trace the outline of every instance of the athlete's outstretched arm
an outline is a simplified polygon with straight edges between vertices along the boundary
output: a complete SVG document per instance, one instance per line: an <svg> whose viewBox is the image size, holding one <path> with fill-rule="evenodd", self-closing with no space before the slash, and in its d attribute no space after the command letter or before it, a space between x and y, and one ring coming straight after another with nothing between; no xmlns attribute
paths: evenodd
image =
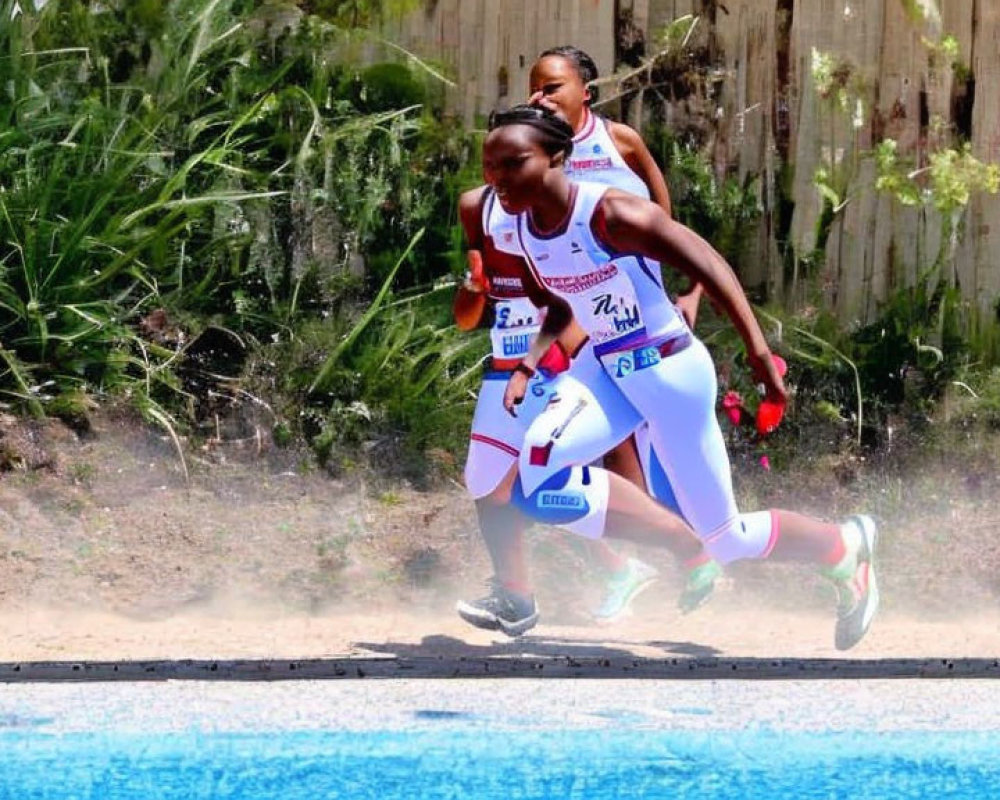
<svg viewBox="0 0 1000 800"><path fill-rule="evenodd" d="M673 220L657 205L616 190L609 190L603 198L594 219L595 233L613 248L625 252L638 252L679 269L695 281L701 283L709 294L727 313L744 341L751 365L757 378L765 383L769 399L782 402L786 397L784 385L770 356L770 349L735 273L722 256L694 231Z"/></svg>

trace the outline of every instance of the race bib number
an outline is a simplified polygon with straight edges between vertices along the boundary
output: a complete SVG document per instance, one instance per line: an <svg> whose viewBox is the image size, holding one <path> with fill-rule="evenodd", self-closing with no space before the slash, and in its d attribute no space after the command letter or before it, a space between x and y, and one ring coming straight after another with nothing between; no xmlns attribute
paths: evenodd
<svg viewBox="0 0 1000 800"><path fill-rule="evenodd" d="M490 333L494 358L503 359L520 358L527 354L532 340L540 328L539 310L526 298L514 298L497 301L495 308L495 320Z"/></svg>

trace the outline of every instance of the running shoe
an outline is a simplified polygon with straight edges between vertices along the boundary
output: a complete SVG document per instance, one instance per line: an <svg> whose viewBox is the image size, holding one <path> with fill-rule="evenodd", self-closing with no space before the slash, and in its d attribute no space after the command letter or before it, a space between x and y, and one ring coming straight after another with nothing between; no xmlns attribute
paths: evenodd
<svg viewBox="0 0 1000 800"><path fill-rule="evenodd" d="M678 606L681 612L685 614L693 612L705 603L711 595L715 588L716 582L723 572L722 566L715 559L710 559L695 566L688 571L686 583L678 601Z"/></svg>
<svg viewBox="0 0 1000 800"><path fill-rule="evenodd" d="M521 595L507 590L494 578L489 581L490 590L488 594L472 602L459 601L456 606L459 616L467 622L476 627L488 630L499 630L511 637L517 637L534 627L537 623L539 615L534 597Z"/></svg>
<svg viewBox="0 0 1000 800"><path fill-rule="evenodd" d="M636 558L628 558L624 567L610 578L606 584L605 596L600 604L591 614L598 624L609 624L631 612L631 604L640 594L657 580L659 573L655 568Z"/></svg>
<svg viewBox="0 0 1000 800"><path fill-rule="evenodd" d="M856 544L854 558L836 569L826 571L827 576L834 582L838 594L837 619L835 634L835 647L839 650L847 650L855 646L865 635L877 611L880 601L875 568L875 555L878 533L875 522L868 515L855 515L844 524L854 526L860 535Z"/></svg>

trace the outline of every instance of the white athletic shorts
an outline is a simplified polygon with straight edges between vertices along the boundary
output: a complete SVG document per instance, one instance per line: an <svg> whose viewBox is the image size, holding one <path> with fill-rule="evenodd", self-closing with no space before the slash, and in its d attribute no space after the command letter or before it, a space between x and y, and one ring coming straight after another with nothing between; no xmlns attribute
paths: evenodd
<svg viewBox="0 0 1000 800"><path fill-rule="evenodd" d="M508 413L501 402L511 372L487 373L480 391L474 416L465 471L466 487L473 498L478 499L492 493L523 453L527 453L520 467L524 489L529 494L546 479L567 466L591 464L621 442L642 424L642 419L607 376L589 347L585 347L573 361L569 370L549 379L539 372L530 379L524 400L517 408L515 417ZM531 464L531 447L547 447L551 437L552 442L546 462Z"/></svg>
<svg viewBox="0 0 1000 800"><path fill-rule="evenodd" d="M536 387L531 385L518 415L528 426L519 455L519 470L524 494L529 495L550 477L568 467L588 465L596 461L631 435L644 422L638 412L626 399L606 373L590 347L586 347L576 357L570 370Z"/></svg>
<svg viewBox="0 0 1000 800"><path fill-rule="evenodd" d="M523 424L504 409L502 400L511 372L487 372L480 389L471 429L470 442L464 473L466 488L475 500L491 494L501 482L518 458L525 430ZM539 374L532 379L533 384L542 379Z"/></svg>

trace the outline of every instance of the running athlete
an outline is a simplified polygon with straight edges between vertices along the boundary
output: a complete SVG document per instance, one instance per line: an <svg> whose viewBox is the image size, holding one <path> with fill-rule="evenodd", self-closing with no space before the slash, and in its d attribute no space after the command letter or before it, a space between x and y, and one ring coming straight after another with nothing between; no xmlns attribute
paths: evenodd
<svg viewBox="0 0 1000 800"><path fill-rule="evenodd" d="M708 243L669 217L653 203L598 183L571 183L562 166L573 147L573 127L547 109L523 105L493 115L484 148L484 172L505 211L516 216L516 233L509 252L525 255L535 286L525 288L554 321L545 325L508 382L503 405L515 414L542 353L559 332L558 321L575 318L591 339L576 358L593 357L649 425L652 446L671 483L682 512L712 556L723 565L741 559L773 558L814 562L833 580L839 594L835 646L843 651L857 644L868 630L879 601L874 565L877 530L869 516L854 516L842 525L827 523L790 511L776 510L740 515L736 506L724 440L715 415L716 373L708 350L690 332L664 290L654 260L674 266L701 284L729 315L745 343L751 368L766 390L766 402L783 409L787 393L762 332L732 269ZM562 402L551 403L533 422L522 445L516 494L523 509L535 509L553 476L562 475L577 455L563 450L577 431ZM506 232L489 231L498 247L507 246Z"/></svg>
<svg viewBox="0 0 1000 800"><path fill-rule="evenodd" d="M485 298L497 305L491 332L494 349L492 368L479 395L466 468L466 485L476 502L481 531L494 569L489 594L475 601L458 601L457 611L467 622L490 629L519 630L533 626L538 617L528 573L524 543L527 520L512 507L499 501L498 487L518 451L519 443L510 441L524 432L511 430L503 416L493 394L499 394L504 371L512 369L538 325L537 316L520 287L520 264L513 275L498 275L492 280L475 269L464 287L465 292L480 295L479 301L458 295L457 302L482 309ZM566 173L604 183L656 201L670 214L670 197L664 178L640 136L627 126L598 117L589 110L594 95L588 85L599 77L596 65L587 53L567 45L542 52L530 73L531 102L560 112L575 127L574 150L590 157L566 163ZM593 613L596 621L607 622L626 612L636 596L656 579L657 571L635 558L626 559L598 540L588 545L590 559L605 566L610 574L605 597ZM650 484L649 444L644 425L602 457L604 466L643 487ZM718 572L713 563L691 563L692 574L680 604L688 610L705 599ZM693 326L701 289L697 286L690 294L678 298L678 305ZM469 213L462 215L468 242L477 241L479 221ZM659 480L661 502L673 506L668 484ZM480 194L470 194L465 201L469 208L477 205ZM476 325L477 313L467 327Z"/></svg>
<svg viewBox="0 0 1000 800"><path fill-rule="evenodd" d="M478 397L465 473L466 488L474 497L481 528L495 571L491 593L475 603L459 602L457 609L462 618L479 627L498 630L515 637L535 625L539 613L528 583L522 535L530 520L510 501L518 456L527 425L553 390L548 381L570 366L569 354L586 342L586 335L576 325L562 332L543 358L530 394L538 401L522 409L517 421L504 411L502 401L506 383L544 324L556 325L557 314L548 315L544 323L534 303L526 296L523 281L528 269L522 258L500 250L485 232L497 224L497 219L513 220L500 206L489 186L462 194L460 214L473 263L469 278L456 298L456 320L462 328L474 328L491 304L494 318L490 330L493 356ZM532 515L537 519L564 527L615 555L601 539L609 512L619 528L625 525L640 529L673 529L675 518L636 488L612 487L626 481L596 468L589 472L586 493L573 506L555 505L566 497L555 498L546 513ZM596 363L577 361L572 367L572 380L592 384L593 395L579 421L590 429L583 441L589 463L625 440L643 423L637 413L624 401ZM649 567L644 576L642 563L630 558L626 563L626 579L613 582L614 589L631 580L632 592L612 591L610 605L625 605L642 579L650 580ZM685 557L700 559L701 549L692 534L674 549ZM570 398L569 377L559 377L552 386L561 386L564 396ZM611 492L629 499L612 504ZM628 530L616 535L630 539Z"/></svg>

